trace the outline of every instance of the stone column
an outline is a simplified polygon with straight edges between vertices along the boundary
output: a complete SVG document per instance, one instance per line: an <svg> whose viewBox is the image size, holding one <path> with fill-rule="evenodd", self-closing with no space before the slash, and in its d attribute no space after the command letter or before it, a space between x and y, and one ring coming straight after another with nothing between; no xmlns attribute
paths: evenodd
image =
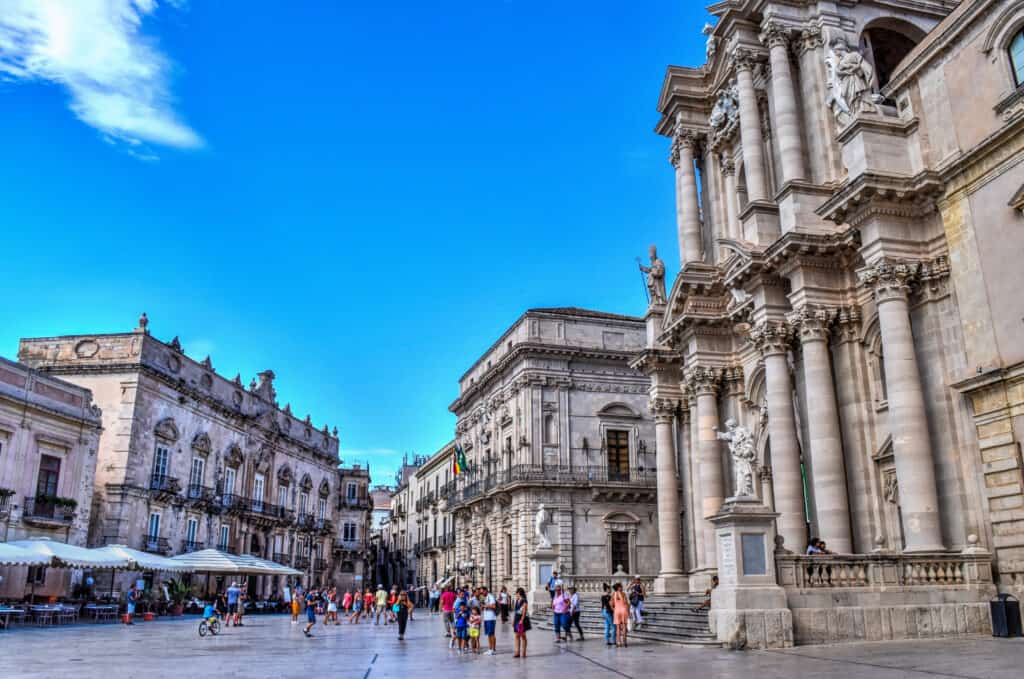
<svg viewBox="0 0 1024 679"><path fill-rule="evenodd" d="M673 432L673 422L677 408L677 401L657 398L652 400L650 408L655 417L656 435L657 500L660 559L660 571L655 583L655 591L659 593L684 593L688 591L688 582L683 572L680 518L678 473Z"/></svg>
<svg viewBox="0 0 1024 679"><path fill-rule="evenodd" d="M690 387L696 395L696 426L698 430L698 439L699 481L701 488L701 530L704 543L704 562L699 567L712 569L716 568L715 525L708 519L719 512L725 496L720 445L716 433L719 422L717 398L721 377L721 370L697 366L689 374Z"/></svg>
<svg viewBox="0 0 1024 679"><path fill-rule="evenodd" d="M778 533L784 538L787 548L796 551L803 551L807 541L806 513L800 455L794 416L793 391L787 356L791 335L788 325L782 322L766 321L757 326L751 334L751 338L762 353L764 358L772 475L775 498L774 508L780 515L778 521Z"/></svg>
<svg viewBox="0 0 1024 679"><path fill-rule="evenodd" d="M852 553L853 549L847 484L839 416L831 366L829 345L830 323L835 311L805 306L789 315L789 321L797 330L802 345L809 439L808 446L811 460L818 535L827 542L831 550L840 553Z"/></svg>
<svg viewBox="0 0 1024 679"><path fill-rule="evenodd" d="M706 546L703 537L704 522L702 514L703 500L700 473L699 431L697 421L697 405L696 396L691 389L687 386L684 393L688 409L688 424L686 428L687 444L690 473L689 524L692 531L692 537L694 560L691 565L691 570L703 568L707 562L705 555L706 547L713 549L714 545Z"/></svg>
<svg viewBox="0 0 1024 679"><path fill-rule="evenodd" d="M671 149L670 159L675 169L678 238L680 251L680 261L684 267L687 263L702 261L701 223L694 153L697 142L696 132L686 129L677 121Z"/></svg>
<svg viewBox="0 0 1024 679"><path fill-rule="evenodd" d="M723 176L725 212L724 218L725 224L724 229L729 238L743 240L742 230L738 218L738 202L736 186L735 165L731 158L723 157L721 163L721 171Z"/></svg>
<svg viewBox="0 0 1024 679"><path fill-rule="evenodd" d="M755 59L753 53L745 49L737 49L733 55L737 81L740 119L740 132L744 163L744 169L749 201L766 200L767 196L762 132L756 94L754 87L752 70Z"/></svg>
<svg viewBox="0 0 1024 679"><path fill-rule="evenodd" d="M777 23L772 22L766 25L761 36L761 41L769 47L769 55L772 78L772 98L774 109L776 135L781 159L782 177L780 184L805 177L802 140L796 94L789 56L789 29Z"/></svg>
<svg viewBox="0 0 1024 679"><path fill-rule="evenodd" d="M907 553L943 550L937 488L923 393L915 351L908 302L910 283L915 271L914 265L903 262L881 261L858 272L861 283L872 288L878 312L884 364L890 428L892 437L896 475L900 490L901 514Z"/></svg>

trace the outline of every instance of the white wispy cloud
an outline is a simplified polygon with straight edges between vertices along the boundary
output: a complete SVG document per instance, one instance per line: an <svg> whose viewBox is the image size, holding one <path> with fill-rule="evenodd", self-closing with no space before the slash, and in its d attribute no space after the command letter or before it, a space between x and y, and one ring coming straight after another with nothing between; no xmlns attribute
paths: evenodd
<svg viewBox="0 0 1024 679"><path fill-rule="evenodd" d="M158 48L155 40L141 32L143 21L155 13L161 3L181 10L186 0L1 0L0 5L0 76L13 80L47 81L64 87L70 96L69 109L83 122L99 130L108 142L123 144L141 158L152 158L152 153L144 148L146 144L192 149L203 146L203 139L177 115L174 109L169 80L173 64Z"/></svg>

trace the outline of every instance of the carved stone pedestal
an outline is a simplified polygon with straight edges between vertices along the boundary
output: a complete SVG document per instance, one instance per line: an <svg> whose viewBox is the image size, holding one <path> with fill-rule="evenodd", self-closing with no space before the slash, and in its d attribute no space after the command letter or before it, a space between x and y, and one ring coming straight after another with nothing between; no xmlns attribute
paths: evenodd
<svg viewBox="0 0 1024 679"><path fill-rule="evenodd" d="M527 594L529 606L531 611L535 610L535 606L538 602L543 606L550 606L550 596L545 588L552 572L557 570L558 556L556 551L552 548L538 548L530 559L530 566L529 570L530 584Z"/></svg>
<svg viewBox="0 0 1024 679"><path fill-rule="evenodd" d="M788 607L784 590L777 584L774 565L775 514L756 498L746 497L728 498L721 511L711 519L716 528L719 586L713 590L709 622L712 631L724 645L734 649L751 648L783 648L793 646L792 614Z"/></svg>

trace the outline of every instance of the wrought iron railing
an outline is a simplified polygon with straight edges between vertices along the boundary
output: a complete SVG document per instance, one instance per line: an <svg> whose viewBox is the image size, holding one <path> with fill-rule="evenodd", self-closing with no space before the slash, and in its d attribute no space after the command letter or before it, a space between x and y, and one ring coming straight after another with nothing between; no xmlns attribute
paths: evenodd
<svg viewBox="0 0 1024 679"><path fill-rule="evenodd" d="M293 567L299 570L305 570L309 568L310 562L309 557L297 556L294 559Z"/></svg>
<svg viewBox="0 0 1024 679"><path fill-rule="evenodd" d="M314 515L307 513L299 513L295 519L295 524L298 529L303 530L312 530L315 524Z"/></svg>
<svg viewBox="0 0 1024 679"><path fill-rule="evenodd" d="M42 519L69 524L73 521L75 514L74 508L61 502L59 498L53 497L26 497L23 517L30 519Z"/></svg>
<svg viewBox="0 0 1024 679"><path fill-rule="evenodd" d="M169 542L166 538L147 535L143 537L142 544L142 550L146 552L161 554L169 554L171 550Z"/></svg>
<svg viewBox="0 0 1024 679"><path fill-rule="evenodd" d="M158 492L176 494L181 491L181 485L178 478L160 474L152 474L150 478L149 489Z"/></svg>
<svg viewBox="0 0 1024 679"><path fill-rule="evenodd" d="M290 564L291 557L288 553L272 553L273 561L279 564L286 565Z"/></svg>
<svg viewBox="0 0 1024 679"><path fill-rule="evenodd" d="M484 494L494 489L518 483L542 483L569 484L577 486L619 484L634 486L651 487L656 486L656 473L654 468L613 467L586 465L555 465L521 464L496 470L484 475L469 476L463 486L450 494L450 501L454 503L464 502Z"/></svg>
<svg viewBox="0 0 1024 679"><path fill-rule="evenodd" d="M215 498L215 493L213 488L204 486L200 484L191 484L187 487L186 494L186 498L190 500L207 501L213 501Z"/></svg>
<svg viewBox="0 0 1024 679"><path fill-rule="evenodd" d="M184 540L182 548L183 552L188 553L203 550L205 547L204 542L200 541L194 541Z"/></svg>

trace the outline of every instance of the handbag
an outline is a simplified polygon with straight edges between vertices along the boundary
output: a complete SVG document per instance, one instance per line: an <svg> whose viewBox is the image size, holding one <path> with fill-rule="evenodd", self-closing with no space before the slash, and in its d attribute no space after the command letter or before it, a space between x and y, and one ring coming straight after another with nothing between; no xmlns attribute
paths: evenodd
<svg viewBox="0 0 1024 679"><path fill-rule="evenodd" d="M522 617L522 626L524 631L528 631L532 629L532 625L529 614Z"/></svg>

